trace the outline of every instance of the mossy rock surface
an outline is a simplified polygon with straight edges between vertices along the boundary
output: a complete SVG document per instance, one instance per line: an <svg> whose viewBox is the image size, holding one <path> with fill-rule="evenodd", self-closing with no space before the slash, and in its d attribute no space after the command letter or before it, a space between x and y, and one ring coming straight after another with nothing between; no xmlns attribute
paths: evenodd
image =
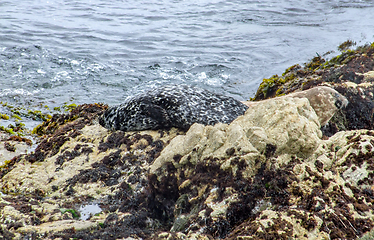
<svg viewBox="0 0 374 240"><path fill-rule="evenodd" d="M77 106L73 104L73 107L69 108L69 112L66 114L55 114L49 119L47 119L41 124L35 128L34 127L33 133L41 136L51 134L62 125L68 122L71 122L79 118L83 118L84 122L88 123L94 118L108 107L107 105L94 103L95 104L85 104Z"/></svg>
<svg viewBox="0 0 374 240"><path fill-rule="evenodd" d="M374 129L374 98L373 94L374 90L374 44L358 47L354 50L346 49L350 46L352 46L352 42L348 41L341 45L339 49L343 50L341 54L329 60L324 59L320 56L315 57L303 66L295 65L289 68L279 77L276 75L269 79L264 79L260 85L255 96L252 100L257 101L284 95L297 91L307 90L313 87L322 85L332 87L347 98L350 102L348 106L339 113L327 126L323 126L323 131L326 136L331 136L337 132L343 130Z"/></svg>

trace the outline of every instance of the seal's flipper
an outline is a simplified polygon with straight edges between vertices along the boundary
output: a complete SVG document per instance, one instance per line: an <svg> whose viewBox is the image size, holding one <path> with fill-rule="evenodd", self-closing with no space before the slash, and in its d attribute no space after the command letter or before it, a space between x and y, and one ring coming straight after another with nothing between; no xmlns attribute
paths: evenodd
<svg viewBox="0 0 374 240"><path fill-rule="evenodd" d="M159 125L160 128L170 127L170 119L168 115L166 110L160 106L153 104L148 103L150 104L145 104L144 109L144 115L155 120Z"/></svg>

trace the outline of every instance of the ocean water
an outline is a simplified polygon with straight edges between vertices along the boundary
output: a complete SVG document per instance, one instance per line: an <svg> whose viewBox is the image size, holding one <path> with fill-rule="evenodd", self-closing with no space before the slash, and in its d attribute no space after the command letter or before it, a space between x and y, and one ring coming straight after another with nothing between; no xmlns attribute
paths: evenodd
<svg viewBox="0 0 374 240"><path fill-rule="evenodd" d="M148 88L169 83L184 83L201 87L245 101L253 96L262 79L283 72L285 68L297 63L302 64L317 55L336 49L339 44L349 39L361 44L374 41L374 2L369 0L332 0L264 0L260 1L244 0L116 0L110 1L94 0L86 1L64 0L25 0L19 1L1 0L0 5L0 101L16 107L31 109L50 109L68 103L76 104L102 102L111 105L121 103L129 96L143 91ZM0 104L0 114L10 110ZM0 120L0 125L6 125L6 120Z"/></svg>

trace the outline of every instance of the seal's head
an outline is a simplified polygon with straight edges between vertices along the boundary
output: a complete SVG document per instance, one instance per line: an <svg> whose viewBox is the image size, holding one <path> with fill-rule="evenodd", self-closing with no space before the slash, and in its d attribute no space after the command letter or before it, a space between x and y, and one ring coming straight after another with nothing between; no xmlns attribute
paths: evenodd
<svg viewBox="0 0 374 240"><path fill-rule="evenodd" d="M334 89L330 87L324 86L318 86L307 90L290 94L287 96L293 97L297 97L301 98L304 97L308 99L311 105L315 111L319 119L321 126L325 126L337 111L347 106L349 102L345 97Z"/></svg>
<svg viewBox="0 0 374 240"><path fill-rule="evenodd" d="M337 92L335 93L333 93L336 100L335 102L335 106L339 109L345 108L349 103L349 102L346 97L345 97L339 93Z"/></svg>
<svg viewBox="0 0 374 240"><path fill-rule="evenodd" d="M118 106L114 106L107 109L99 118L99 124L108 129L112 130L133 131L137 131L149 129L153 129L166 128L170 127L170 120L167 113L165 109L148 101L145 99L134 99L129 100L122 104Z"/></svg>
<svg viewBox="0 0 374 240"><path fill-rule="evenodd" d="M280 97L283 98L294 97L301 98L307 98L310 104L315 111L318 118L321 126L325 126L328 122L334 115L337 111L347 106L349 102L345 97L334 89L330 87L324 86L319 86L303 91L296 92ZM249 107L256 105L259 102L247 101L243 103ZM264 101L271 101L271 99L263 100Z"/></svg>
<svg viewBox="0 0 374 240"><path fill-rule="evenodd" d="M104 127L110 130L114 130L112 123L114 122L115 114L115 113L112 108L109 108L101 114L98 119L99 120L99 124Z"/></svg>

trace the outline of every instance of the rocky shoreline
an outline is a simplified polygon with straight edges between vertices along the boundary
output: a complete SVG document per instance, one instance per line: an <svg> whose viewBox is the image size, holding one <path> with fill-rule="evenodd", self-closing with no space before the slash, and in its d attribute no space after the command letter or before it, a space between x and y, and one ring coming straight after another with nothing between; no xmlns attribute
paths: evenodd
<svg viewBox="0 0 374 240"><path fill-rule="evenodd" d="M293 65L281 76L264 79L253 100L257 102L231 124L218 124L214 126L192 125L188 131L182 131L174 128L166 130L129 132L109 131L98 124L96 116L108 107L101 104L88 104L79 106L67 114L55 115L33 130L41 139L36 149L27 154L31 143L23 138L4 133L1 137L0 158L5 160L0 169L0 239L259 239L372 239L374 223L374 129L373 119L374 44L351 49L348 42L341 46L342 54L328 61L318 56L304 66ZM339 110L327 124L322 127L318 113L307 98L292 98L290 93L310 89L316 86L325 86L333 88L348 99L349 103L346 108Z"/></svg>

